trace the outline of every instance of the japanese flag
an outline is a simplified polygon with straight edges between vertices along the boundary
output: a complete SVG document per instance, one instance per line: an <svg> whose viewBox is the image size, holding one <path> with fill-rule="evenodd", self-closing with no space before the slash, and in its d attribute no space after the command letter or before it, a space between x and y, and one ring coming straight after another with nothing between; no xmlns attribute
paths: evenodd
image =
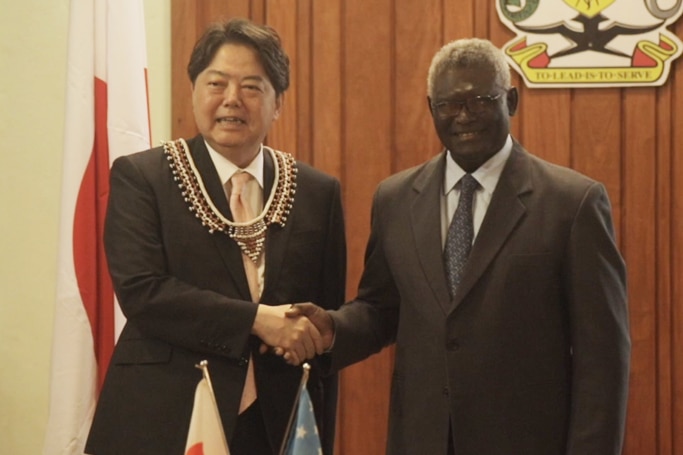
<svg viewBox="0 0 683 455"><path fill-rule="evenodd" d="M146 45L142 0L70 0L64 140L57 286L51 368L49 414L43 455L82 455L99 391L123 318L116 305L102 245L103 222L109 190L109 168L115 157L150 148L150 135L147 90Z"/></svg>

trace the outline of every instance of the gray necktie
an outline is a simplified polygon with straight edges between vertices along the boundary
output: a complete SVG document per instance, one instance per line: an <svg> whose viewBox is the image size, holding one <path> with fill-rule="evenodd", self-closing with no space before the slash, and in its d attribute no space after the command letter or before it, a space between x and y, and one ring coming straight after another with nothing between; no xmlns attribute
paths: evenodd
<svg viewBox="0 0 683 455"><path fill-rule="evenodd" d="M455 296L458 287L461 279L464 268L472 246L474 229L473 227L472 206L474 193L479 185L475 178L470 174L465 174L460 181L460 193L458 205L451 222L448 230L444 252L444 259L451 298Z"/></svg>

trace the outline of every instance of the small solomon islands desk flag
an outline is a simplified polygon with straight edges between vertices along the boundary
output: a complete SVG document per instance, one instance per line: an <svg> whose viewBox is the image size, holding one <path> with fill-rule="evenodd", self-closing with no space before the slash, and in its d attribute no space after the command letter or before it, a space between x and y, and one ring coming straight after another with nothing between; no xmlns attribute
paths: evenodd
<svg viewBox="0 0 683 455"><path fill-rule="evenodd" d="M293 407L285 437L280 453L282 455L322 455L322 451L312 403L306 385L310 369L309 364L303 363L303 374L296 400Z"/></svg>
<svg viewBox="0 0 683 455"><path fill-rule="evenodd" d="M195 366L203 371L203 377L197 386L194 399L194 403L185 450L185 455L230 455L223 427L215 399L208 370L208 362L204 360Z"/></svg>

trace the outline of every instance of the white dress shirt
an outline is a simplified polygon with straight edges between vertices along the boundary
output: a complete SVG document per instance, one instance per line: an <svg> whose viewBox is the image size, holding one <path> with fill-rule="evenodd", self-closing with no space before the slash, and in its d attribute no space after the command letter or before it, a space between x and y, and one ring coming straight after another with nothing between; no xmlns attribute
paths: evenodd
<svg viewBox="0 0 683 455"><path fill-rule="evenodd" d="M247 172L254 178L247 182L246 187L247 200L253 212L256 216L260 215L263 210L264 204L264 185L263 181L264 171L264 158L262 146L254 159L244 168L240 168L216 151L205 141L209 154L221 181L226 192L226 196L229 201L230 192L226 189L230 187L230 178L237 172ZM257 264L259 294L262 293L264 285L265 263L265 244Z"/></svg>
<svg viewBox="0 0 683 455"><path fill-rule="evenodd" d="M497 185L505 163L510 155L512 147L512 138L508 135L507 139L501 150L495 154L472 174L480 186L475 192L473 202L473 217L474 231L473 242L475 240L489 205L493 193ZM447 151L443 190L443 196L441 200L441 228L442 248L444 248L449 225L458 204L460 192L458 183L466 173L452 158L450 152Z"/></svg>

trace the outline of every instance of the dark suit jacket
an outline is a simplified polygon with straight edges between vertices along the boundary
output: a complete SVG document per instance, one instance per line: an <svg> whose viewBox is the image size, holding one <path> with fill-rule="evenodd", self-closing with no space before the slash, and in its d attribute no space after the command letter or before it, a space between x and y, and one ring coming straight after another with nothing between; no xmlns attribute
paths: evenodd
<svg viewBox="0 0 683 455"><path fill-rule="evenodd" d="M202 374L194 365L206 358L228 442L233 434L250 350L253 354L259 399L273 449L278 451L302 373L301 368L289 366L278 356L258 354L259 341L249 334L258 306L251 302L239 246L223 232L210 233L188 208L175 181L161 147L117 159L111 169L111 188L105 227L106 254L116 294L127 321L117 343L99 400L86 451L95 455L116 454L183 454L196 387ZM299 162L294 206L284 228L273 224L267 230L265 284L260 301L271 304L311 301L330 309L343 304L346 266L344 227L338 181ZM322 377L314 358L308 384L326 454L332 454L337 392L336 376ZM201 135L187 142L214 204L230 219L229 205ZM265 195L269 194L274 179L272 158L265 153Z"/></svg>
<svg viewBox="0 0 683 455"><path fill-rule="evenodd" d="M378 186L373 205L371 233L357 299L332 314L336 325L336 338L331 360L333 370L354 363L396 341L389 418L388 454L435 455L445 454L451 419L456 455L615 455L621 452L625 414L630 347L625 284L625 266L615 244L608 197L602 185L571 170L541 161L515 143L477 236L457 295L450 300L443 263L440 223L440 194L443 185L445 158L443 154L422 165L391 177Z"/></svg>

